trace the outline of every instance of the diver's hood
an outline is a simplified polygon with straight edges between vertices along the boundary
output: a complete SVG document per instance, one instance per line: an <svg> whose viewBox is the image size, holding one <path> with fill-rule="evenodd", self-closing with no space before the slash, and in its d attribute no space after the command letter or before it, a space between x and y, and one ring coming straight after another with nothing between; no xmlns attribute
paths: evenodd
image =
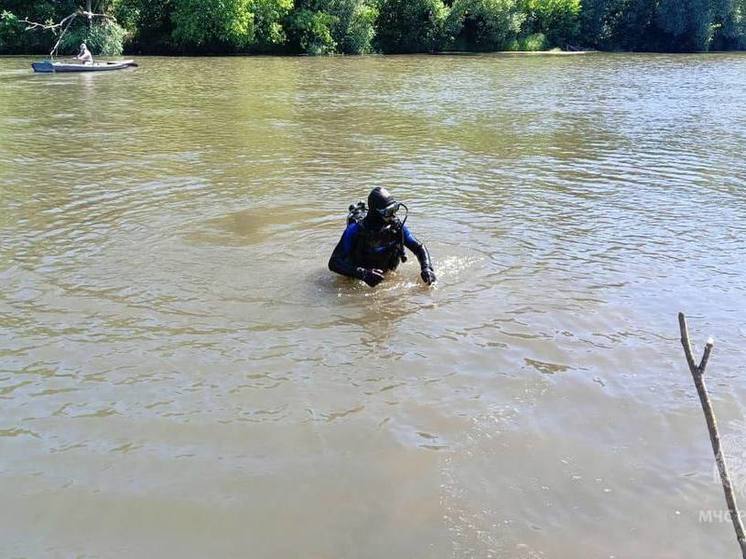
<svg viewBox="0 0 746 559"><path fill-rule="evenodd" d="M368 197L368 206L370 210L377 210L379 211L396 204L396 201L390 193L385 188L379 187L375 187L370 193Z"/></svg>
<svg viewBox="0 0 746 559"><path fill-rule="evenodd" d="M393 219L396 212L399 208L399 204L389 192L385 188L379 187L375 187L370 193L368 197L368 214L366 219L371 223L376 224L390 223Z"/></svg>

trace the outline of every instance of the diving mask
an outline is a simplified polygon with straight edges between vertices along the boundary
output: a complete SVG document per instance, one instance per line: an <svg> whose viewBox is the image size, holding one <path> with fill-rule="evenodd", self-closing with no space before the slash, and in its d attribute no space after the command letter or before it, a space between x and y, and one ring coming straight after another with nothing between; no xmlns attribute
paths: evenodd
<svg viewBox="0 0 746 559"><path fill-rule="evenodd" d="M381 209L376 209L379 215L385 220L392 220L395 216L395 215L402 205L398 202L394 202Z"/></svg>

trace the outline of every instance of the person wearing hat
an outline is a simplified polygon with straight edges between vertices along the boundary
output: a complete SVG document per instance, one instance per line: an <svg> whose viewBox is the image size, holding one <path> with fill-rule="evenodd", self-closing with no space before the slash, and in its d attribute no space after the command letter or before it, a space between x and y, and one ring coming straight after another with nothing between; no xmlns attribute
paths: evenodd
<svg viewBox="0 0 746 559"><path fill-rule="evenodd" d="M406 261L404 246L414 253L420 264L422 281L429 285L434 284L436 280L429 254L425 246L414 237L404 222L399 219L396 214L405 205L396 201L385 188L375 187L368 196L367 213L354 213L355 206L351 206L352 217L348 217L348 225L332 254L328 264L330 270L339 274L361 280L371 287L378 285L384 278L385 272L396 269L400 262Z"/></svg>
<svg viewBox="0 0 746 559"><path fill-rule="evenodd" d="M79 60L84 64L89 65L93 64L93 58L85 43L81 43L80 48L80 52L74 59Z"/></svg>

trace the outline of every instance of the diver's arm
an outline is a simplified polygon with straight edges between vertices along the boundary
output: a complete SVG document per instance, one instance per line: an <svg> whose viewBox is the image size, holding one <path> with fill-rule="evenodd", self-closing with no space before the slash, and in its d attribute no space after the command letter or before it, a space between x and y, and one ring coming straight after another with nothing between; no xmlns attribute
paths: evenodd
<svg viewBox="0 0 746 559"><path fill-rule="evenodd" d="M359 230L359 224L353 223L348 226L334 250L328 263L329 270L342 275L365 281L369 286L373 287L379 283L383 279L383 275L382 271L373 269L371 270L361 267L356 266L352 259L352 253L354 242Z"/></svg>
<svg viewBox="0 0 746 559"><path fill-rule="evenodd" d="M405 246L414 253L418 260L421 268L421 276L424 282L429 285L435 282L436 278L434 273L432 264L428 250L409 230L404 224L402 227L402 232Z"/></svg>
<svg viewBox="0 0 746 559"><path fill-rule="evenodd" d="M355 239L358 233L358 225L354 223L348 226L336 246L330 258L328 265L329 269L336 273L350 277L361 279L361 274L355 265L352 260L352 251Z"/></svg>

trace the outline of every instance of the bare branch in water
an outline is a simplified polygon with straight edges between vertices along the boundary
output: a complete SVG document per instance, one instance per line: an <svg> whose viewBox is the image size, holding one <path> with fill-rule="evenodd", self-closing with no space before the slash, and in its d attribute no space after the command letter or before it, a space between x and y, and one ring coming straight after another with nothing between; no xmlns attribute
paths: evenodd
<svg viewBox="0 0 746 559"><path fill-rule="evenodd" d="M714 346L714 342L711 338L707 340L703 356L699 364L695 363L690 343L686 319L683 313L678 314L681 336L681 341L689 368L694 380L706 420L712 446L730 514L743 557L746 559L746 538L743 525L736 501L725 458L721 448L720 437L715 414L704 381L704 373L712 350Z"/></svg>

